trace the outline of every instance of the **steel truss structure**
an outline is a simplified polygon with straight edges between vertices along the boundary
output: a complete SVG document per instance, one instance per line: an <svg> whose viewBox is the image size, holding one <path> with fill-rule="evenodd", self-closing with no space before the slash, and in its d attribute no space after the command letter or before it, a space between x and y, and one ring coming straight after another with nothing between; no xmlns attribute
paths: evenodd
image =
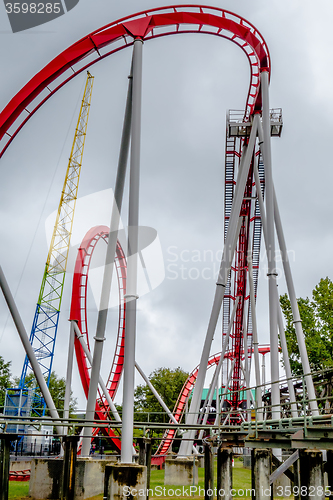
<svg viewBox="0 0 333 500"><path fill-rule="evenodd" d="M291 380L289 361L276 284L275 241L276 235L280 249L302 362L310 409L314 418L319 414L304 339L274 186L272 172L271 137L281 135L282 117L280 110L271 110L269 105L270 57L266 42L257 29L245 19L224 9L197 5L177 5L141 12L109 24L79 40L54 59L30 80L9 103L0 115L1 156L17 134L35 112L60 88L91 65L126 47L133 46L133 55L115 191L115 202L112 215L93 359L89 353L85 314L82 310L81 299L85 302L85 290L90 259L85 264L82 257L74 288L71 316L71 323L77 334L75 344L82 382L88 398L82 453L87 454L92 434L91 423L98 415L106 416L112 406L112 383L119 383L118 372L122 365L122 348L125 356L121 459L123 463L132 463L134 379L137 293L138 215L139 203L142 58L142 44L155 38L184 33L202 33L225 38L239 46L247 56L250 66L250 83L244 111L239 114L230 113L227 122L225 173L225 241L212 309L199 365L190 376L176 405L173 430L177 428L189 392L194 387L190 407L184 424L186 429L179 453L184 456L191 454L195 436L207 366L216 365L210 393L214 392L221 373L225 392L225 404L229 405L229 422L239 427L243 408L253 403L260 421L262 401L257 327L256 322L256 300L261 234L263 234L268 264L268 280L271 368L271 418L279 420L281 413L279 385L279 361L278 330L280 338L287 375L291 408L294 416L297 411L294 390ZM113 266L116 258L124 263L124 257L117 244L117 235L121 210L128 153L130 148L129 228L127 255L131 257L126 274L126 323L124 327L125 304L120 315L122 319L120 350L115 356L115 370L96 402L105 329ZM211 344L222 309L223 321L222 355L210 357ZM242 395L242 388L248 388L252 354L254 363L257 389L254 402ZM99 238L106 238L107 229L100 228L89 233L85 249L90 253ZM170 447L173 436L168 430L159 450L164 452ZM120 266L120 275L125 281L125 266ZM93 362L90 374L87 363L88 357ZM85 336L85 344L79 340Z"/></svg>
<svg viewBox="0 0 333 500"><path fill-rule="evenodd" d="M89 115L94 77L88 72L86 83L68 164L49 250L30 336L30 341L42 370L43 375L49 385L51 373L61 305L73 224L75 208L79 184L82 161ZM33 372L27 355L23 367L20 381L19 389L26 389L26 377ZM41 411L37 408L45 407L39 396L35 395L32 404L32 410Z"/></svg>

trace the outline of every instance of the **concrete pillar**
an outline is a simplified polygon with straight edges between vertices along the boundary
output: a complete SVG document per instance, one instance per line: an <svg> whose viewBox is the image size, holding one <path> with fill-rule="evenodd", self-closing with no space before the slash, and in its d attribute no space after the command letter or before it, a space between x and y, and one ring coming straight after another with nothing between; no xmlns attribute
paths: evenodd
<svg viewBox="0 0 333 500"><path fill-rule="evenodd" d="M144 441L144 438L139 438L138 437L137 442L139 445L139 451L138 464L141 465L145 465L146 449L146 445Z"/></svg>
<svg viewBox="0 0 333 500"><path fill-rule="evenodd" d="M232 500L231 489L232 491L232 450L225 448L225 449L219 447L217 457L217 500Z"/></svg>
<svg viewBox="0 0 333 500"><path fill-rule="evenodd" d="M147 500L149 500L150 479L151 477L151 466L152 446L152 442L150 438L146 438L146 464L145 464L147 468L147 489L148 491L147 496Z"/></svg>
<svg viewBox="0 0 333 500"><path fill-rule="evenodd" d="M198 485L198 462L196 459L194 462L192 457L188 458L166 458L165 463L165 469L164 484L166 485L189 486Z"/></svg>
<svg viewBox="0 0 333 500"><path fill-rule="evenodd" d="M75 479L77 456L77 447L80 436L64 436L64 448L63 471L62 500L74 500L75 494Z"/></svg>
<svg viewBox="0 0 333 500"><path fill-rule="evenodd" d="M107 500L122 500L129 497L132 500L146 498L147 492L147 482L146 467L138 464L113 464L105 466L105 472L104 499Z"/></svg>
<svg viewBox="0 0 333 500"><path fill-rule="evenodd" d="M208 444L204 444L204 453L205 471L204 475L205 495L205 500L213 500L214 498L213 490L214 488L213 466L214 462L214 455L211 446Z"/></svg>
<svg viewBox="0 0 333 500"><path fill-rule="evenodd" d="M313 450L300 450L300 493L303 500L323 500L325 499L324 486L323 461L322 452Z"/></svg>
<svg viewBox="0 0 333 500"><path fill-rule="evenodd" d="M8 485L9 479L10 457L10 442L13 435L9 434L2 434L0 437L0 500L8 500ZM15 438L17 440L17 434Z"/></svg>
<svg viewBox="0 0 333 500"><path fill-rule="evenodd" d="M254 496L255 500L267 500L271 497L271 493L272 489L270 485L271 464L272 458L272 449L254 449L252 455L252 488L254 491Z"/></svg>

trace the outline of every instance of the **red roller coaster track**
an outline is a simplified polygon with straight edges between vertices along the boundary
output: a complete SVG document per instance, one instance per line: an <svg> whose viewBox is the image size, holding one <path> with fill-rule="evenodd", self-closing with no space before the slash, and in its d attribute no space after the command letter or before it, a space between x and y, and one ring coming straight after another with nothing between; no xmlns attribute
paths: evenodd
<svg viewBox="0 0 333 500"><path fill-rule="evenodd" d="M25 124L48 99L73 78L97 62L126 47L133 45L135 39L140 38L145 41L173 34L190 33L202 33L218 36L229 40L238 45L245 53L249 61L251 73L250 82L243 119L248 121L253 113L261 110L260 75L262 71L270 71L270 58L267 46L262 36L254 26L241 17L228 11L214 7L195 5L176 5L137 13L109 24L91 33L69 47L55 58L40 71L17 93L0 114L0 158ZM250 170L241 213L243 220L236 253L236 258L224 303L223 324L225 328L230 316L230 306L237 296L241 296L232 335L232 351L236 353L239 361L243 342L244 304L247 299L246 292L246 274L247 266L246 255L249 248L249 222L254 221L252 252L258 257L260 246L261 224L257 203L254 212L251 206L253 182L253 165ZM87 252L92 251L98 239L107 237L108 228L98 228L98 235L95 228L90 231L81 248L77 264L80 268L74 277L74 292L70 319L76 319L88 343L85 309L82 305L86 298L87 274L91 262ZM235 169L237 169L241 147L246 139L227 138L226 152L225 207L225 233L227 230L235 183ZM123 352L124 336L120 337L118 329L118 344L108 383L109 392L113 394L119 382ZM89 373L85 356L77 342L76 349L82 383L86 394L89 386ZM108 408L101 394L96 409L100 419L107 414ZM236 363L234 382L239 379L239 364ZM232 405L237 408L241 402L236 398ZM120 270L125 273L121 279L126 280L126 270L120 266ZM251 329L250 308L248 314L248 324ZM125 258L121 252L118 256L118 262ZM231 386L235 394L239 394L237 387ZM84 259L88 259L88 266L84 268ZM254 270L257 270L256 261L254 257ZM124 329L124 317L123 315L122 333Z"/></svg>
<svg viewBox="0 0 333 500"><path fill-rule="evenodd" d="M1 156L20 130L42 105L56 92L76 76L97 62L124 48L132 45L135 38L139 37L145 41L164 36L183 33L202 33L218 36L229 40L238 45L245 53L250 63L251 73L250 83L246 106L246 119L254 112L255 107L261 109L260 88L260 72L264 69L270 72L270 58L267 46L262 36L254 26L241 17L228 11L214 7L194 5L179 5L145 11L121 19L107 25L89 34L69 47L56 57L32 78L12 99L0 114L0 126ZM84 61L89 55L89 61Z"/></svg>
<svg viewBox="0 0 333 500"><path fill-rule="evenodd" d="M70 320L76 321L86 343L89 349L89 341L87 315L87 304L88 276L92 257L98 241L102 240L107 241L109 234L109 228L105 226L97 226L89 230L85 236L79 248L74 271L72 293L72 297L70 315ZM118 283L119 297L119 310L118 329L115 352L106 386L111 398L114 399L120 380L122 372L124 357L125 327L125 316L126 306L124 298L126 291L126 260L120 242L117 243L115 264ZM88 393L90 381L90 367L85 353L79 340L75 337L75 350L81 381L86 397L88 397ZM99 397L96 403L96 418L101 419L108 419L110 410L103 393L99 392ZM120 441L117 437L111 440L116 448L120 451ZM112 439L114 436L114 432L108 429L107 433Z"/></svg>

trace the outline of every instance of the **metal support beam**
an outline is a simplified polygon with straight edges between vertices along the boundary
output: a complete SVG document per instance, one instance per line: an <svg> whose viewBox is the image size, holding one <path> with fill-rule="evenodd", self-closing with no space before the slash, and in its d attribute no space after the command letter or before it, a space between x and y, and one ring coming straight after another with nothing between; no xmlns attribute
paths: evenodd
<svg viewBox="0 0 333 500"><path fill-rule="evenodd" d="M280 418L280 403L279 378L279 353L278 338L277 319L276 288L276 279L277 273L275 261L274 209L274 193L271 156L271 135L269 99L269 74L267 70L263 70L261 74L262 108L262 121L264 141L263 144L266 191L266 216L267 250L268 271L269 305L270 340L271 354L271 381L272 419Z"/></svg>
<svg viewBox="0 0 333 500"><path fill-rule="evenodd" d="M221 353L219 361L214 374L212 382L211 382L209 391L205 401L204 406L205 411L202 424L204 425L206 424L209 412L206 407L210 408L212 401L213 397L215 388L216 388L218 379L221 369L225 354L229 343L229 339L237 309L240 297L238 296L235 301L234 307L231 315L227 331L225 336L223 340L223 344ZM199 439L202 439L203 431L200 430ZM217 391L216 400L219 398L218 392Z"/></svg>
<svg viewBox="0 0 333 500"><path fill-rule="evenodd" d="M151 391L154 395L164 410L172 421L173 423L178 424L178 423L174 416L154 387L149 379L145 374L138 364L139 363L135 362L135 366L138 371L148 386Z"/></svg>
<svg viewBox="0 0 333 500"><path fill-rule="evenodd" d="M59 419L59 415L54 403L38 362L34 351L31 345L26 331L18 310L14 299L7 282L1 266L0 267L0 286L3 292L7 304L17 330L26 353L29 359L32 368L46 404L49 410L51 417L55 419ZM62 435L64 429L58 425L56 425L57 434Z"/></svg>
<svg viewBox="0 0 333 500"><path fill-rule="evenodd" d="M233 359L229 372L228 378L224 389L222 395L221 399L220 408L222 414L224 401L228 391L228 389L231 379L236 361L236 359ZM219 423L219 421L220 415L217 415L216 418L214 425L218 425Z"/></svg>
<svg viewBox="0 0 333 500"><path fill-rule="evenodd" d="M69 419L69 411L70 401L72 382L73 363L74 353L74 346L75 334L73 320L70 323L70 331L69 340L68 355L67 366L66 383L64 403L64 419ZM64 433L66 434L68 433L68 429L67 425L64 429Z"/></svg>
<svg viewBox="0 0 333 500"><path fill-rule="evenodd" d="M104 382L100 374L99 379L99 384L116 421L121 422L121 419L117 410L112 400ZM84 337L80 331L80 330L75 320L71 322L74 324L74 330L77 337L83 349L90 366L92 365L92 356L84 339Z"/></svg>
<svg viewBox="0 0 333 500"><path fill-rule="evenodd" d="M234 255L239 233L241 220L239 216L244 194L245 187L254 150L257 134L259 117L255 115L252 127L248 146L244 148L238 175L234 199L230 216L229 224L222 257L212 309L200 362L196 383L194 389L189 412L186 419L186 424L191 424L195 423L199 409L211 345L219 316L222 304L230 270ZM192 431L185 433L179 451L179 456L185 456L189 455L192 447L192 442L195 433Z"/></svg>
<svg viewBox="0 0 333 500"><path fill-rule="evenodd" d="M291 406L291 413L293 418L298 417L296 399L294 387L292 379L292 375L289 360L289 356L287 346L286 338L283 323L282 313L281 308L279 302L277 307L279 334L280 332L280 342L282 350L284 360L288 360L285 364L285 368Z"/></svg>
<svg viewBox="0 0 333 500"><path fill-rule="evenodd" d="M298 460L299 456L299 450L296 450L290 457L278 466L276 470L270 475L270 484L272 484L276 480L283 474ZM272 457L274 461L274 456L272 456Z"/></svg>
<svg viewBox="0 0 333 500"><path fill-rule="evenodd" d="M97 324L90 384L89 389L86 413L86 421L93 420L102 355L108 308L116 249L120 216L121 212L129 149L131 132L132 114L132 73L129 78L129 82L122 135L116 180L110 226L110 233L107 248L102 287L100 307ZM82 444L82 456L89 456L92 428L84 427L84 438Z"/></svg>
<svg viewBox="0 0 333 500"><path fill-rule="evenodd" d="M275 298L277 309L277 321L279 328L282 351L286 374L287 375L289 392L292 405L293 416L297 418L297 411L296 398L294 389L291 378L291 372L289 356L287 348L280 305L279 300L278 289L276 286L275 294ZM267 242L267 228L265 210L260 184L259 174L257 169L254 169L254 174L257 193L262 223L265 244L267 252L268 245ZM263 376L262 384L265 384L264 374L265 368L265 361L263 356ZM262 128L259 123L259 138L263 138L263 133ZM274 197L276 200L275 194L274 190ZM262 390L265 390L264 386ZM281 247L280 250L282 254Z"/></svg>
<svg viewBox="0 0 333 500"><path fill-rule="evenodd" d="M132 463L134 408L135 352L136 332L136 302L138 298L137 291L138 242L139 210L140 152L141 130L141 106L142 84L142 53L143 43L142 39L136 39L134 43L133 52L133 90L132 113L131 148L130 173L129 202L128 229L128 248L127 261L128 265L127 276L126 313L124 365L123 394L123 420L122 435L121 458L122 463Z"/></svg>
<svg viewBox="0 0 333 500"><path fill-rule="evenodd" d="M254 357L255 373L256 386L255 395L257 412L256 413L256 419L262 420L263 416L262 403L262 392L261 387L259 357L258 344L259 346L258 337L256 307L255 292L254 288L253 271L252 253L248 252L247 260L248 264L249 283L250 297L252 328ZM249 241L249 248L252 249L251 241ZM251 237L249 233L249 240Z"/></svg>
<svg viewBox="0 0 333 500"><path fill-rule="evenodd" d="M275 222L279 245L281 253L284 270L288 291L293 317L297 339L307 390L310 402L310 406L313 415L319 415L318 407L316 397L309 361L302 327L302 323L299 312L295 289L290 266L284 235L279 210L275 191L274 193L274 214Z"/></svg>

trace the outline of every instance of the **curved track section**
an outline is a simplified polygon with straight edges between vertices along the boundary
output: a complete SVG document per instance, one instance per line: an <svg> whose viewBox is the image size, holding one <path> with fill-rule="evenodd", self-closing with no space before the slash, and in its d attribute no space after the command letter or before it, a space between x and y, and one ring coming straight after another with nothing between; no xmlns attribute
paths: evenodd
<svg viewBox="0 0 333 500"><path fill-rule="evenodd" d="M109 228L105 226L98 226L90 229L84 238L79 248L74 271L70 316L70 320L77 321L80 330L83 335L89 349L89 342L87 318L87 304L88 276L92 257L98 241L103 240L107 242L109 232ZM125 317L126 307L124 297L126 290L126 278L127 272L125 255L119 242L117 243L115 264L118 283L119 297L119 312L118 329L115 353L106 386L111 398L114 398L119 384L122 372L124 359L125 329ZM82 385L87 398L90 381L90 368L86 356L78 339L75 337L75 348L77 361ZM108 418L109 408L104 395L99 391L99 397L96 403L96 418L104 420ZM118 450L120 450L120 441L110 429L104 431L112 438L113 443Z"/></svg>
<svg viewBox="0 0 333 500"><path fill-rule="evenodd" d="M174 418L179 422L180 422L184 413L186 404L195 384L199 368L199 364L190 374L185 382L177 401L173 411ZM166 455L171 446L176 433L176 429L168 429L165 433L155 455ZM215 365L218 365L220 358L221 353L218 353L211 356L208 361L207 369L208 369ZM227 357L228 353L224 356Z"/></svg>
<svg viewBox="0 0 333 500"><path fill-rule="evenodd" d="M76 76L97 62L133 44L135 38L140 38L146 41L168 35L184 33L202 33L218 36L229 40L236 44L245 52L250 64L251 73L249 90L246 105L245 119L249 118L256 108L261 110L260 83L260 72L265 70L270 72L270 57L266 43L261 35L253 25L241 17L226 10L214 7L195 5L175 5L141 12L121 19L107 25L89 34L68 48L56 57L31 79L12 99L0 114L0 157L24 125L45 102L62 87Z"/></svg>

